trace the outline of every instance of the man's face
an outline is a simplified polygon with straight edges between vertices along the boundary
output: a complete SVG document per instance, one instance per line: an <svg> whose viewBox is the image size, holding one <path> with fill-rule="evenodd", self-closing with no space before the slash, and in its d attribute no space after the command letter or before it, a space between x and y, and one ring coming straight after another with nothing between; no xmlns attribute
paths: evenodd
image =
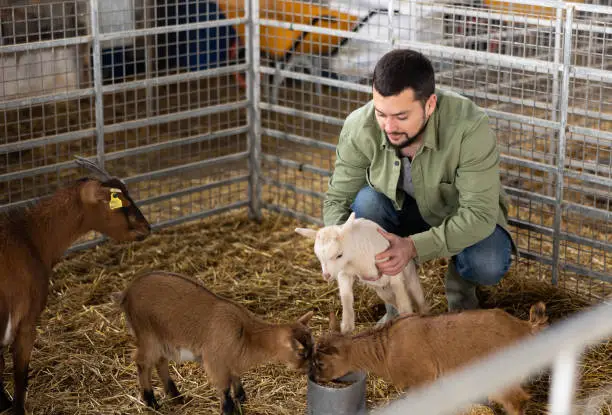
<svg viewBox="0 0 612 415"><path fill-rule="evenodd" d="M431 95L424 106L419 100L414 100L414 92L412 88L408 88L397 95L385 97L381 95L373 87L373 99L375 110L376 119L380 127L385 133L390 144L396 148L402 148L413 142L422 131L426 124L429 117L435 108L436 98L435 94Z"/></svg>

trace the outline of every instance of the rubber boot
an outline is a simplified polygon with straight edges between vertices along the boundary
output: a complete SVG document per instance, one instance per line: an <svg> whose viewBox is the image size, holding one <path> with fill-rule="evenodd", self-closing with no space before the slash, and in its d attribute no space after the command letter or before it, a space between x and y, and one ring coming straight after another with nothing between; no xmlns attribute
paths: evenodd
<svg viewBox="0 0 612 415"><path fill-rule="evenodd" d="M399 315L399 314L396 308L392 305L388 303L385 303L386 313L377 323L377 325L381 325L391 320Z"/></svg>
<svg viewBox="0 0 612 415"><path fill-rule="evenodd" d="M448 305L448 311L455 311L475 309L481 308L476 294L476 284L462 278L457 271L453 259L449 263L445 278L445 289Z"/></svg>

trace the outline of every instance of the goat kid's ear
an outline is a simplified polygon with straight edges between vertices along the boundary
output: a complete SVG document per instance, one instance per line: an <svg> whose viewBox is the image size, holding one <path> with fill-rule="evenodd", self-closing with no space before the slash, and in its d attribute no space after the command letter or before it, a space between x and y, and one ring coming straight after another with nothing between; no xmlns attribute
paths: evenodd
<svg viewBox="0 0 612 415"><path fill-rule="evenodd" d="M338 334L341 330L340 326L338 322L334 312L332 311L330 312L329 321L329 328L331 332L338 332Z"/></svg>
<svg viewBox="0 0 612 415"><path fill-rule="evenodd" d="M313 316L314 314L314 312L312 310L306 313L297 320L298 322L302 324L307 325L307 324Z"/></svg>
<svg viewBox="0 0 612 415"><path fill-rule="evenodd" d="M315 239L317 231L313 229L307 228L297 228L296 227L295 232L301 235L310 239Z"/></svg>

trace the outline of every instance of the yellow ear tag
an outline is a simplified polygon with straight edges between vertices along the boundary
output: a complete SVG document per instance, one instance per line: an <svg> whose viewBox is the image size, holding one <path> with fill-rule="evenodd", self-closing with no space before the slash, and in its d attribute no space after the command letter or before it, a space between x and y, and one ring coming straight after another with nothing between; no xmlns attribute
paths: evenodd
<svg viewBox="0 0 612 415"><path fill-rule="evenodd" d="M123 205L121 200L118 195L121 191L120 189L112 188L110 188L111 196L109 203L109 206L112 210L121 208Z"/></svg>

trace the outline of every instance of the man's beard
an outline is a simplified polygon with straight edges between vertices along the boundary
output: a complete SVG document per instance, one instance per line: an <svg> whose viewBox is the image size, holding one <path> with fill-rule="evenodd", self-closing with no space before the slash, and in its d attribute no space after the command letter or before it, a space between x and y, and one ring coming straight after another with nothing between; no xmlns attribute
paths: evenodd
<svg viewBox="0 0 612 415"><path fill-rule="evenodd" d="M405 133L401 133L407 140L398 145L394 144L390 141L387 133L385 133L386 140L389 145L397 150L400 150L409 146L415 142L425 129L429 120L429 117L425 118L425 116L421 127L418 132L411 137Z"/></svg>

